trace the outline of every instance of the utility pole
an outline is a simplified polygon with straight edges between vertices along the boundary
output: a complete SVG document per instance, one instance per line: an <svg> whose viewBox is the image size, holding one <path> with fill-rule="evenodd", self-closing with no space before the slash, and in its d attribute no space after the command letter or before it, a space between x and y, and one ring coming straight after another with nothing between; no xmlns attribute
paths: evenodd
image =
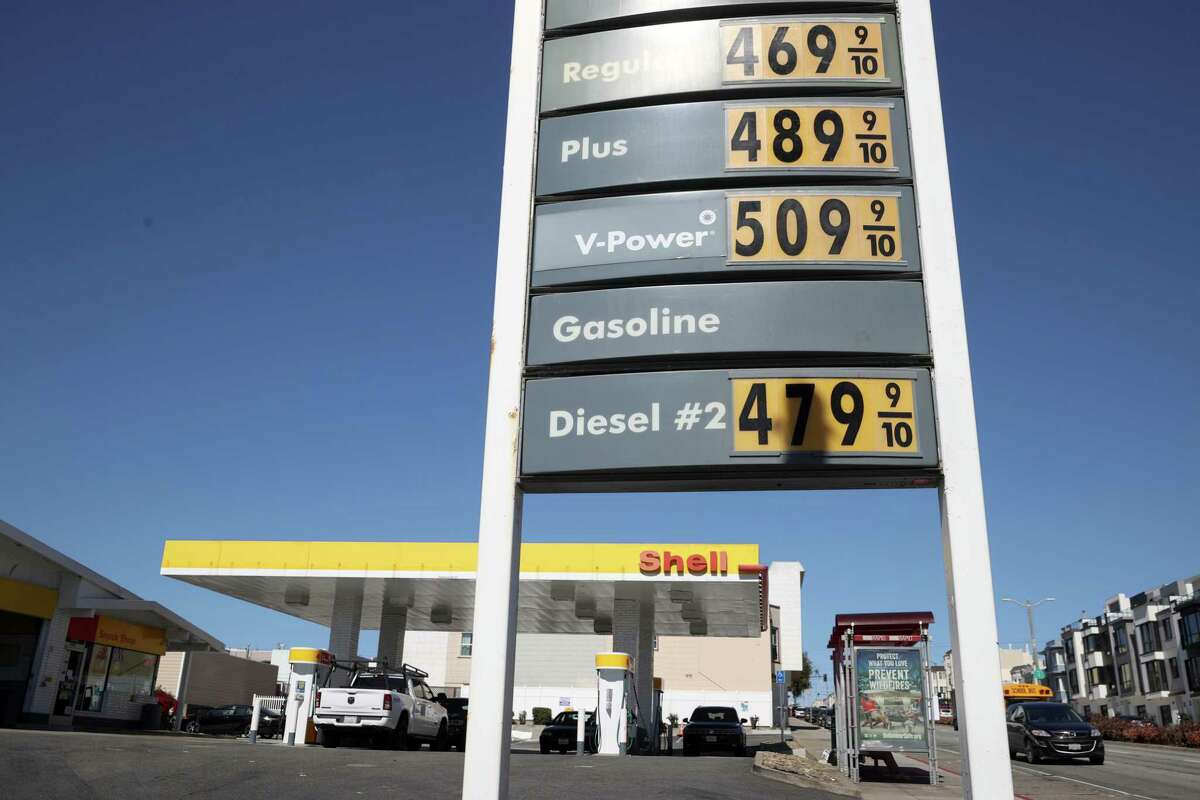
<svg viewBox="0 0 1200 800"><path fill-rule="evenodd" d="M1002 598L1002 602L1009 602L1023 607L1026 609L1029 632L1029 637L1033 667L1035 672L1039 669L1037 643L1035 630L1033 609L1042 603L1055 601L1056 598L1048 597L1035 601L1022 601L1010 598Z"/></svg>

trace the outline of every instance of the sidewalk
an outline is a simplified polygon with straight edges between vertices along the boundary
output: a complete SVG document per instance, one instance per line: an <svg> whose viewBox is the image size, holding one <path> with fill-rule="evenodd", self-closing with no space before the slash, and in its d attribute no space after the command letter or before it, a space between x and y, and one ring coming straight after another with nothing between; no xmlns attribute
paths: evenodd
<svg viewBox="0 0 1200 800"><path fill-rule="evenodd" d="M795 783L866 800L905 800L909 798L930 800L962 797L961 777L955 772L942 769L938 771L939 782L936 786L929 783L929 763L923 757L895 754L898 771L892 775L884 764L875 765L870 758L860 768L862 783L855 784L841 774L837 767L826 765L820 761L822 752L831 748L831 733L826 729L797 722L792 727L792 746L798 755L805 755L805 775L797 776ZM769 763L770 757L764 759Z"/></svg>

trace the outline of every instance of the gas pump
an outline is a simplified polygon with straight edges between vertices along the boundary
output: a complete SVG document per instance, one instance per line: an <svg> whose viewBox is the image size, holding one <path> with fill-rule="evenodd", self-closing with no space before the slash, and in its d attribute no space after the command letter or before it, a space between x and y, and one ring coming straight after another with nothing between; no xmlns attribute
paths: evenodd
<svg viewBox="0 0 1200 800"><path fill-rule="evenodd" d="M598 653L594 659L597 672L598 704L596 715L597 729L597 754L602 755L624 755L628 746L628 728L627 698L632 668L632 657L624 653Z"/></svg>
<svg viewBox="0 0 1200 800"><path fill-rule="evenodd" d="M284 740L288 745L316 743L316 731L311 722L317 689L325 683L333 667L332 653L316 648L291 648L289 655L291 673L285 706L285 721Z"/></svg>

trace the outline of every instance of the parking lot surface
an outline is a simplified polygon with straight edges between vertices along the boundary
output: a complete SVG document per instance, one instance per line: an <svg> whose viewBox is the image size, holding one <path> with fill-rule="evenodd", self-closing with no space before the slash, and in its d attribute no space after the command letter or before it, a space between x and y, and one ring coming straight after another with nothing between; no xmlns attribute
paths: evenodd
<svg viewBox="0 0 1200 800"><path fill-rule="evenodd" d="M267 743L255 745L231 738L0 730L0 773L4 800L119 798L238 798L287 797L291 800L372 797L448 800L460 798L463 753L390 751L353 748L286 747ZM635 792L638 800L665 798L752 800L835 800L833 795L777 783L751 774L752 759L723 756L688 758L616 758L545 755L517 746L511 760L510 796L516 800L607 799Z"/></svg>

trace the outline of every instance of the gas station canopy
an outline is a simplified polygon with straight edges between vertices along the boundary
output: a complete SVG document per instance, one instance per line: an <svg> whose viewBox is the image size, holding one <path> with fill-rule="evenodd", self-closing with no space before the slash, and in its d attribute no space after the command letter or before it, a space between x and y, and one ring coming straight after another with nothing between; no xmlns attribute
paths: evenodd
<svg viewBox="0 0 1200 800"><path fill-rule="evenodd" d="M379 629L385 609L407 609L407 630L471 631L473 625L477 547L476 543L384 542L222 541L173 540L165 542L161 574L325 626L332 626L335 589L351 582L362 585L361 629ZM745 544L567 544L531 543L521 547L518 628L519 632L597 634L612 633L615 598L653 596L655 632L660 635L701 635L731 637L758 637L767 627L767 568L758 564L758 546Z"/></svg>

